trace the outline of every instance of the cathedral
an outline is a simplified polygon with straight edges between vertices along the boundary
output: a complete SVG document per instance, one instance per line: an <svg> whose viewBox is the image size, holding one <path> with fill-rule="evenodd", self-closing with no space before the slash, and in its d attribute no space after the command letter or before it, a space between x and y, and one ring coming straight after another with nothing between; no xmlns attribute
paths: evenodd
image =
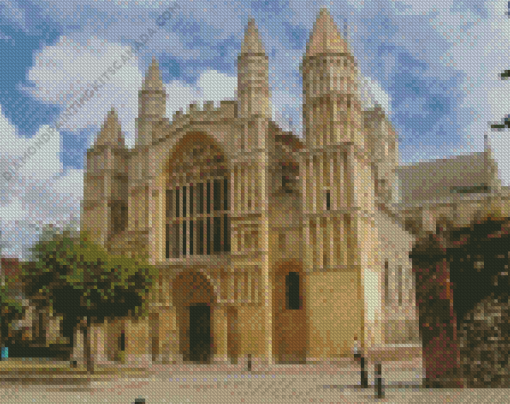
<svg viewBox="0 0 510 404"><path fill-rule="evenodd" d="M170 121L165 115L167 97L156 58L152 61L139 94L136 145L127 149L116 112L112 109L87 156L81 228L114 254L141 257L159 269L159 277L150 292L151 308L147 319L122 319L97 327L93 332L93 348L95 357L116 360L124 351L128 361L142 359L174 363L185 361L205 363L237 362L249 356L264 363L313 363L350 358L356 338L368 356L404 359L421 355L421 350L410 253L417 234L398 207L398 137L380 105L364 111L359 94L357 63L327 9L320 10L300 68L303 80L303 138L280 128L272 119L267 57L253 18L248 22L237 63L237 99L189 105L187 111L176 111ZM406 172L410 187L417 170L408 167ZM408 207L409 218L418 214Z"/></svg>

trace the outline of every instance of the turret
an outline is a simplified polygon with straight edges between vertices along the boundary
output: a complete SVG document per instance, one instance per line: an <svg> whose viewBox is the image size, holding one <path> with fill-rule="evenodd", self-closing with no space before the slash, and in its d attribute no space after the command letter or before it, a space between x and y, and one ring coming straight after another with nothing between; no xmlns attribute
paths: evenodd
<svg viewBox="0 0 510 404"><path fill-rule="evenodd" d="M363 144L361 110L361 103L358 95L357 78L357 65L346 42L342 37L327 9L321 9L306 48L306 53L301 66L301 70L303 77L303 89L304 95L303 116L305 129L306 143L309 148L324 147L335 144L346 143Z"/></svg>
<svg viewBox="0 0 510 404"><path fill-rule="evenodd" d="M124 137L123 137L120 124L117 113L113 107L109 112L106 119L94 144L95 148L99 146L120 147L125 147Z"/></svg>
<svg viewBox="0 0 510 404"><path fill-rule="evenodd" d="M136 145L148 145L152 143L152 129L157 122L164 118L166 111L166 92L162 81L158 63L156 58L154 57L144 80L142 88L139 94L139 115L136 120L137 128L137 134Z"/></svg>
<svg viewBox="0 0 510 404"><path fill-rule="evenodd" d="M238 58L238 88L237 86L238 109L240 117L250 117L255 116L270 117L271 113L268 70L268 58L266 55L254 20L250 17L245 33L244 39L241 48L241 52Z"/></svg>
<svg viewBox="0 0 510 404"><path fill-rule="evenodd" d="M341 36L330 14L326 9L322 9L315 23L302 64L304 100L303 112L306 143L299 166L303 212L302 232L304 242L301 249L304 270L307 274L305 302L323 300L322 309L331 312L345 312L345 302L349 302L348 315L355 319L347 325L341 325L334 319L322 323L314 319L314 315L307 315L316 340L321 341L324 347L329 346L345 347L352 343L354 337L359 338L361 344L366 346L367 340L365 330L365 279L377 279L380 271L374 246L378 246L378 225L375 220L374 188L371 161L365 152L360 99L356 82L357 70L356 63L345 41ZM324 300L322 286L327 284L350 285L333 299ZM371 329L372 337L380 342L381 330L375 324ZM321 355L319 349L307 352L311 357ZM333 336L335 327L344 331Z"/></svg>
<svg viewBox="0 0 510 404"><path fill-rule="evenodd" d="M87 151L87 167L84 182L84 203L82 217L82 228L90 233L94 241L102 245L106 246L111 237L123 231L127 225L128 193L128 186L127 167L129 155L129 151L126 147L116 111L112 108L108 115L92 148Z"/></svg>

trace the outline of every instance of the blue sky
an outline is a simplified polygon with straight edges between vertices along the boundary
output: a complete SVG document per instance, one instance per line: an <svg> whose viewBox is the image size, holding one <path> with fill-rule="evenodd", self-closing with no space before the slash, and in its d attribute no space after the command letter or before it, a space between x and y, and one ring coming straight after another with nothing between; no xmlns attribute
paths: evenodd
<svg viewBox="0 0 510 404"><path fill-rule="evenodd" d="M7 182L0 183L0 216L6 254L17 255L23 253L37 235L37 228L46 223L65 223L78 219L82 187L84 156L111 105L117 109L129 146L134 144L134 121L138 106L137 93L153 54L158 58L169 96L167 116L193 101L218 100L234 97L236 83L236 61L248 16L255 17L269 60L274 119L286 129L291 118L296 134L301 135L301 80L299 66L314 22L320 7L327 6L342 32L346 23L350 48L358 61L365 105L369 108L375 98L385 108L400 137L401 162L406 163L481 150L489 122L495 122L510 112L508 81L499 80L498 73L509 67L510 23L507 14L507 0L376 0L370 1L352 0L334 1L282 0L178 1L180 8L163 28L156 27L156 19L171 2L147 0L102 1L98 0L63 1L59 0L0 0L0 165L4 166L33 145L46 129L57 122L71 101L135 43L141 34L153 26L157 31L150 41L90 100ZM504 184L510 181L507 133L489 133Z"/></svg>

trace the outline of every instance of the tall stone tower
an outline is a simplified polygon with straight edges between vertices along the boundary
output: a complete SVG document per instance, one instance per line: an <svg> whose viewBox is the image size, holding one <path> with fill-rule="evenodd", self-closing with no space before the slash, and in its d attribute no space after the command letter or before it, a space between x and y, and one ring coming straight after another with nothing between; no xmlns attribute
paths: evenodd
<svg viewBox="0 0 510 404"><path fill-rule="evenodd" d="M154 56L144 79L142 88L139 92L139 111L138 116L135 120L137 130L135 147L132 151L130 159L129 218L129 238L127 242L130 246L129 251L132 256L136 255L148 257L149 235L154 230L151 221L150 208L154 203L154 197L157 193L153 183L154 169L152 165L154 161L152 145L154 140L161 134L158 130L159 124L166 119L166 94L157 60Z"/></svg>
<svg viewBox="0 0 510 404"><path fill-rule="evenodd" d="M153 129L154 125L164 117L166 113L166 92L163 85L157 59L154 57L144 80L142 89L139 93L139 113L136 119L137 134L136 145L144 146L152 144Z"/></svg>
<svg viewBox="0 0 510 404"><path fill-rule="evenodd" d="M307 317L309 321L309 347L308 354L311 358L349 355L355 335L364 344L364 272L371 269L374 264L373 248L377 246L377 235L374 219L374 191L370 158L365 146L361 106L357 85L357 64L328 11L321 9L308 43L302 65L304 100L303 112L306 141L306 150L302 155L300 166L300 178L302 182L303 214L303 262L307 273L306 302Z"/></svg>
<svg viewBox="0 0 510 404"><path fill-rule="evenodd" d="M105 246L111 237L121 232L127 227L128 213L128 164L129 152L125 145L124 138L121 131L121 126L116 111L112 108L104 123L93 147L87 151L87 168L84 181L84 199L82 227L89 232L95 241L99 244Z"/></svg>
<svg viewBox="0 0 510 404"><path fill-rule="evenodd" d="M239 315L248 315L254 318L259 318L261 323L256 326L261 333L258 338L264 339L264 355L268 361L272 361L272 321L271 288L269 272L268 215L268 185L269 181L267 141L269 122L271 115L270 110L268 68L268 60L253 19L249 19L238 60L237 120L239 127L238 146L230 151L232 158L231 185L232 193L231 223L232 235L232 276L242 278L246 273L249 279L256 279L260 287L256 306L239 307Z"/></svg>

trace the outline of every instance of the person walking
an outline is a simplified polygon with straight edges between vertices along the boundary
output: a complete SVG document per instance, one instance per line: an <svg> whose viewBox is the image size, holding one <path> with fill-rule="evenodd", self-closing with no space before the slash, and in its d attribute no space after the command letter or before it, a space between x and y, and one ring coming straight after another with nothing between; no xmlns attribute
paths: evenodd
<svg viewBox="0 0 510 404"><path fill-rule="evenodd" d="M359 359L361 356L361 345L358 339L357 340L357 336L354 336L354 345L353 350L356 361L359 361Z"/></svg>

